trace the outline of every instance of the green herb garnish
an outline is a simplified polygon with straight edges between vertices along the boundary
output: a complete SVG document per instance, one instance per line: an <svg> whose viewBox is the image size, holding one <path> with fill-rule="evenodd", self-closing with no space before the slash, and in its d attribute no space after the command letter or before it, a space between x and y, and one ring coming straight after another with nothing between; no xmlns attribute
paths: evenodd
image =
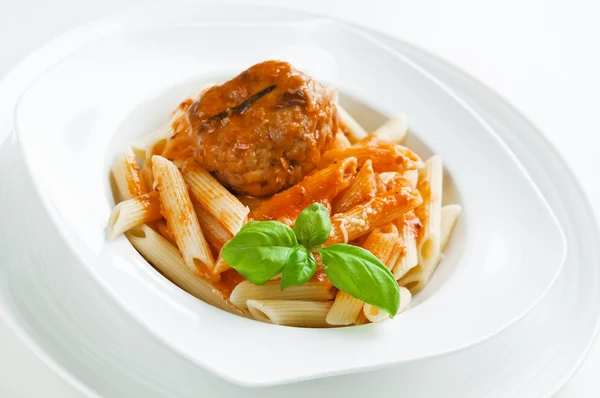
<svg viewBox="0 0 600 398"><path fill-rule="evenodd" d="M327 247L319 246L327 241L330 234L331 224L327 208L319 203L314 203L303 210L296 220L293 230L289 227L277 221L251 222L243 226L233 239L223 246L222 255L225 261L252 283L260 285L282 272L281 289L291 286L305 284L316 272L316 262L312 252L319 252L327 276L334 286L350 295L376 307L394 317L398 310L400 303L399 287L393 275L381 261L370 252L360 247L346 244L335 244Z"/></svg>

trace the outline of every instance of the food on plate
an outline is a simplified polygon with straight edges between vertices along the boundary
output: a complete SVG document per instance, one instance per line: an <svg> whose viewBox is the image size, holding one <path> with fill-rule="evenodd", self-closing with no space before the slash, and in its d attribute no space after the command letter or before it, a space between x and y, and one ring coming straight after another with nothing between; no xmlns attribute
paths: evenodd
<svg viewBox="0 0 600 398"><path fill-rule="evenodd" d="M406 133L406 118L394 118L370 134L338 104L337 90L330 90L284 61L267 61L251 67L224 84L206 88L179 104L164 128L117 159L112 170L116 203L108 222L108 235L112 240L123 233L144 258L180 288L206 302L231 313L274 324L307 327L325 327L357 325L390 319L409 307L412 296L425 287L440 262L462 208L458 204L442 205L443 164L438 154L424 161L401 143Z"/></svg>

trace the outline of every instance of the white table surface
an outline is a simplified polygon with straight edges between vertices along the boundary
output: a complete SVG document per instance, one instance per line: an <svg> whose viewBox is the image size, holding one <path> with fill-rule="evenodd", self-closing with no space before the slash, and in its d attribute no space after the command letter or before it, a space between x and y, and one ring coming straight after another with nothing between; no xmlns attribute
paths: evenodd
<svg viewBox="0 0 600 398"><path fill-rule="evenodd" d="M475 0L349 0L343 1L309 0L295 1L259 0L252 3L284 5L331 15L380 30L432 51L486 83L515 105L545 132L562 153L585 185L596 210L600 214L600 132L600 4L597 0L503 0L497 1ZM81 24L109 15L126 7L146 2L142 0L0 0L0 78L29 53L53 37ZM81 397L81 395L37 358L0 319L0 397ZM560 398L600 397L600 342L595 347L578 373L556 396Z"/></svg>

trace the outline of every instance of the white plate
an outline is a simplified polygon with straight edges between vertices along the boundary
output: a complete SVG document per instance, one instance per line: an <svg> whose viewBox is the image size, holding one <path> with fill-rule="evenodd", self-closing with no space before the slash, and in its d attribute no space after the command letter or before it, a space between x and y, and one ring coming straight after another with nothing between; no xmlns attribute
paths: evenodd
<svg viewBox="0 0 600 398"><path fill-rule="evenodd" d="M204 11L200 6L171 13L172 21L161 14L160 23L103 38L66 58L42 75L24 94L16 109L15 123L24 156L43 201L64 238L93 275L110 291L129 312L159 337L188 358L227 379L244 385L268 385L374 368L437 355L468 347L496 334L527 314L548 290L559 271L565 255L564 237L551 211L518 160L479 116L419 67L351 27L329 20L288 23L201 24L195 23ZM178 101L203 83L269 58L285 58L322 81L328 81L390 117L402 109L409 117L411 127L430 150L441 153L459 194L450 200L459 199L465 210L441 270L411 310L387 324L328 330L315 330L275 327L232 316L199 302L167 282L137 254L124 238L108 244L103 228L113 203L108 186L108 170L113 158L126 142L155 130ZM370 59L368 75L363 64L355 59Z"/></svg>
<svg viewBox="0 0 600 398"><path fill-rule="evenodd" d="M175 355L149 336L108 299L64 248L46 216L35 199L14 144L9 142L2 146L1 168L12 172L2 174L1 187L18 180L23 182L0 196L3 221L0 236L10 250L4 252L1 285L3 315L23 337L51 356L58 368L66 369L104 396L197 396L201 394L213 396L304 396L310 394L343 394L349 396L388 396L392 393L412 397L450 396L473 397L525 397L550 395L565 382L580 362L596 332L600 305L598 235L590 208L568 168L548 143L515 111L478 83L434 58L400 42L388 39L390 44L410 55L450 84L476 107L483 106L494 113L478 109L520 158L555 212L566 234L570 248L564 271L551 292L531 314L505 333L473 349L434 360L408 364L392 370L297 384L286 387L251 391L235 387L211 377ZM2 82L0 103L15 94L16 82L31 81L36 75L27 76L36 63L50 62L65 47L76 48L78 38L136 24L141 13L137 10L132 14L120 15L106 23L99 23L80 29L33 56L12 75L12 82ZM223 10L214 7L205 9L205 17L209 19ZM254 9L256 15L269 16L267 9ZM244 13L249 19L253 14L247 8ZM36 245L30 245L32 236L36 238Z"/></svg>

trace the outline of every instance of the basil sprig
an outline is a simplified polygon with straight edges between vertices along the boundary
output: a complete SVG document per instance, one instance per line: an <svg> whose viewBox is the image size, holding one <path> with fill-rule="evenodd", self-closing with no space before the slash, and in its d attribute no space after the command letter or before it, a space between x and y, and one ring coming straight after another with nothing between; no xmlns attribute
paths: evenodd
<svg viewBox="0 0 600 398"><path fill-rule="evenodd" d="M226 263L236 270L252 283L260 285L282 272L281 285L282 290L290 286L301 285L309 281L316 271L316 262L312 252L319 252L327 277L335 287L364 302L373 305L386 312L392 317L397 313L400 303L400 296L398 284L392 274L382 262L370 252L360 247L346 244L336 244L326 247L321 246L330 236L331 224L327 208L319 203L313 203L302 211L296 220L293 231L290 227L277 221L251 222L243 226L233 239L223 246L222 255Z"/></svg>

